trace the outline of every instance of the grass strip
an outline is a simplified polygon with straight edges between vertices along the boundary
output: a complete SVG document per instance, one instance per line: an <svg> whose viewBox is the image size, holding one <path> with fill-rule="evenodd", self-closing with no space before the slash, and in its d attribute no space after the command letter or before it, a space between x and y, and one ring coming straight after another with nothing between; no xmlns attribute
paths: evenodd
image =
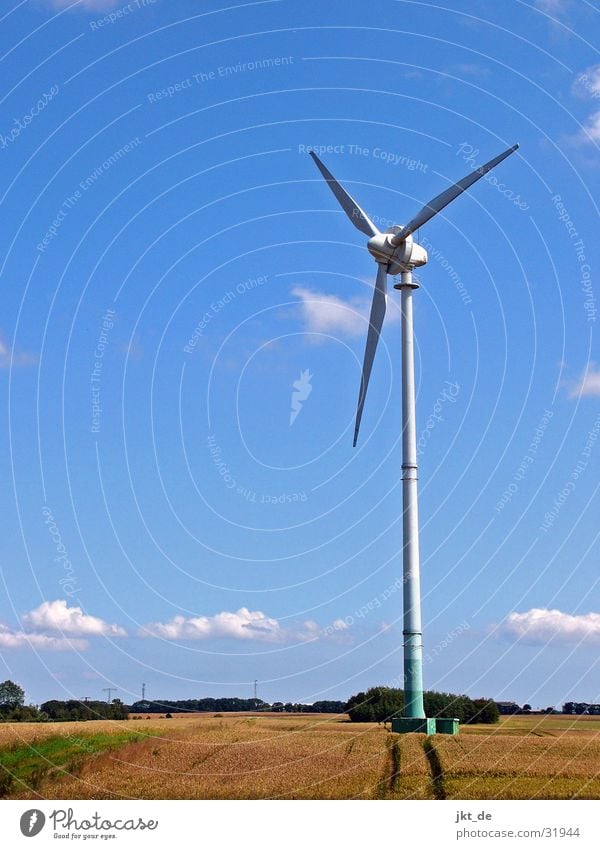
<svg viewBox="0 0 600 849"><path fill-rule="evenodd" d="M85 759L106 751L113 750L130 743L146 739L148 735L143 733L125 732L86 734L79 737L67 736L48 737L33 741L29 744L16 743L6 748L0 749L0 799L8 796L18 783L35 790L46 775L57 767L66 772L76 772Z"/></svg>

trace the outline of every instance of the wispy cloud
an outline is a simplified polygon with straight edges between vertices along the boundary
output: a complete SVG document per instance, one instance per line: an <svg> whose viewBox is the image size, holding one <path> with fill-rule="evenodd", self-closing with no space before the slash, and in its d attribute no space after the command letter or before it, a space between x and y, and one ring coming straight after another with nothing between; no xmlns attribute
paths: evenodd
<svg viewBox="0 0 600 849"><path fill-rule="evenodd" d="M13 630L0 623L0 648L7 649L32 648L45 651L84 650L89 647L87 641L79 639L75 639L59 638L38 633L29 633L19 630Z"/></svg>
<svg viewBox="0 0 600 849"><path fill-rule="evenodd" d="M527 643L538 644L544 644L550 641L566 643L577 643L584 639L590 639L594 641L600 641L600 613L591 613L580 615L573 615L565 613L557 609L535 608L523 613L512 612L500 626L500 633L507 637L515 638Z"/></svg>
<svg viewBox="0 0 600 849"><path fill-rule="evenodd" d="M224 638L247 641L249 640L273 643L282 643L294 641L308 641L316 638L320 631L318 624L311 621L304 621L297 626L285 627L276 619L268 616L263 611L251 611L244 607L234 612L223 611L213 616L184 617L179 615L164 623L158 622L148 624L140 629L140 636L157 637L167 640L203 640L211 638Z"/></svg>
<svg viewBox="0 0 600 849"><path fill-rule="evenodd" d="M600 98L600 63L589 67L578 75L572 85L572 92L577 96L583 98Z"/></svg>
<svg viewBox="0 0 600 849"><path fill-rule="evenodd" d="M569 385L569 397L574 399L583 396L600 396L600 369L591 364L576 381L572 381Z"/></svg>
<svg viewBox="0 0 600 849"><path fill-rule="evenodd" d="M569 137L570 142L581 145L590 144L595 144L600 142L600 111L594 111L588 118L586 122L579 132L574 135Z"/></svg>
<svg viewBox="0 0 600 849"><path fill-rule="evenodd" d="M80 0L80 3L75 0L49 0L50 5L54 8L59 10L70 7L74 10L81 10L101 12L107 11L116 7L122 0Z"/></svg>
<svg viewBox="0 0 600 849"><path fill-rule="evenodd" d="M37 358L32 353L13 351L3 335L0 332L0 369L4 369L14 367L21 367L33 365L37 362Z"/></svg>
<svg viewBox="0 0 600 849"><path fill-rule="evenodd" d="M592 146L600 142L600 108L591 112L578 132L563 137L564 141L572 147L578 147L583 148ZM577 76L571 87L572 94L580 98L599 101L600 97L600 63L589 67Z"/></svg>
<svg viewBox="0 0 600 849"><path fill-rule="evenodd" d="M80 607L68 607L66 600L45 601L40 606L23 617L23 622L26 627L39 631L49 631L79 636L106 636L117 637L126 635L126 630L117 625L110 624L99 618L84 613Z"/></svg>
<svg viewBox="0 0 600 849"><path fill-rule="evenodd" d="M571 0L534 0L534 6L541 11L551 15L557 15L564 14L570 6Z"/></svg>
<svg viewBox="0 0 600 849"><path fill-rule="evenodd" d="M464 77L483 78L490 76L490 69L482 65L474 63L460 63L458 64L449 66L447 73Z"/></svg>
<svg viewBox="0 0 600 849"><path fill-rule="evenodd" d="M334 295L324 293L301 286L297 286L292 289L292 294L299 299L301 315L306 330L316 333L336 335L338 334L352 336L361 335L366 332L366 323L369 310L369 301L365 298L356 298L345 300Z"/></svg>

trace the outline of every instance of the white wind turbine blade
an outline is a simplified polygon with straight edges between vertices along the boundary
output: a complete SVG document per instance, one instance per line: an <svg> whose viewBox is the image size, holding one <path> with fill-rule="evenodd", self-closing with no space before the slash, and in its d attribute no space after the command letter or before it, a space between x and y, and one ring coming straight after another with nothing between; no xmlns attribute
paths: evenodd
<svg viewBox="0 0 600 849"><path fill-rule="evenodd" d="M368 332L365 350L355 426L353 446L356 447L361 420L372 367L386 311L387 301L387 266L379 262L371 309Z"/></svg>
<svg viewBox="0 0 600 849"><path fill-rule="evenodd" d="M417 215L394 236L390 240L394 246L398 246L405 240L407 236L413 233L437 214L483 176L518 149L520 145L516 144L501 154L475 170L460 181L456 183L433 199L421 209Z"/></svg>
<svg viewBox="0 0 600 849"><path fill-rule="evenodd" d="M366 235L370 237L378 234L378 230L362 209L351 196L332 175L313 151L309 151L310 154L342 208L356 228Z"/></svg>

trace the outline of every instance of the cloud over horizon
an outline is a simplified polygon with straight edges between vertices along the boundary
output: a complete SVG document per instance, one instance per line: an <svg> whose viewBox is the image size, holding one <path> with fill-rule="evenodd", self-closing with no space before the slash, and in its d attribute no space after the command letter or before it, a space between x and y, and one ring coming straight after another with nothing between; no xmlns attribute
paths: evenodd
<svg viewBox="0 0 600 849"><path fill-rule="evenodd" d="M23 622L26 627L42 631L52 631L79 636L109 636L113 637L126 636L126 630L118 625L110 624L99 618L84 613L80 607L68 607L66 600L44 601L39 607L23 616Z"/></svg>
<svg viewBox="0 0 600 849"><path fill-rule="evenodd" d="M320 630L316 622L308 621L303 622L298 627L286 628L276 619L269 617L262 611L251 611L243 607L234 612L223 611L213 616L186 617L178 615L164 623L158 622L150 623L142 627L139 632L140 636L149 637L158 637L168 640L202 640L212 638L226 638L238 640L252 640L273 643L282 643L296 640L303 641L315 639Z"/></svg>
<svg viewBox="0 0 600 849"><path fill-rule="evenodd" d="M600 642L600 613L593 613L574 615L565 613L557 609L534 608L526 612L509 614L499 628L500 632L505 636L517 638L523 642L537 645L551 642L572 643L587 639Z"/></svg>
<svg viewBox="0 0 600 849"><path fill-rule="evenodd" d="M10 629L4 624L0 623L0 648L6 649L33 648L40 650L58 651L71 650L85 650L89 645L86 640L62 638L50 636L38 633L27 633L23 631Z"/></svg>

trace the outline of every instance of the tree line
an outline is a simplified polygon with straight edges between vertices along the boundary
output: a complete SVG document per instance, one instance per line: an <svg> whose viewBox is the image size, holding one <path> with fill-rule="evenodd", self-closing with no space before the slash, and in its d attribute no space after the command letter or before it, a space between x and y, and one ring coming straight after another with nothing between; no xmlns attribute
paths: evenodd
<svg viewBox="0 0 600 849"><path fill-rule="evenodd" d="M100 719L125 720L132 714L172 714L203 712L221 713L234 712L276 712L348 714L353 722L384 722L402 713L404 706L404 692L400 689L380 686L355 694L346 702L338 700L320 700L312 704L275 702L269 703L259 699L245 699L233 697L172 700L141 700L128 705L117 699L110 701L62 700L49 700L39 706L25 705L25 692L19 685L11 681L0 682L0 721L82 721ZM496 723L500 717L498 707L493 700L486 698L473 699L465 695L425 691L424 696L425 713L430 717L442 716L458 718L461 723Z"/></svg>
<svg viewBox="0 0 600 849"><path fill-rule="evenodd" d="M322 700L311 704L275 702L271 704L260 699L244 699L232 697L214 698L206 697L201 699L141 701L136 702L130 706L130 713L163 713L167 711L171 713L196 712L236 712L255 711L317 713L344 713L346 703L342 701Z"/></svg>
<svg viewBox="0 0 600 849"><path fill-rule="evenodd" d="M467 696L441 692L425 691L423 697L426 717L454 717L464 724L480 723L491 724L498 722L500 715L497 705L493 700L485 698L472 699ZM361 692L351 697L347 703L346 711L353 722L387 722L397 715L401 715L404 708L404 694L401 689L382 687L373 687L365 692Z"/></svg>

